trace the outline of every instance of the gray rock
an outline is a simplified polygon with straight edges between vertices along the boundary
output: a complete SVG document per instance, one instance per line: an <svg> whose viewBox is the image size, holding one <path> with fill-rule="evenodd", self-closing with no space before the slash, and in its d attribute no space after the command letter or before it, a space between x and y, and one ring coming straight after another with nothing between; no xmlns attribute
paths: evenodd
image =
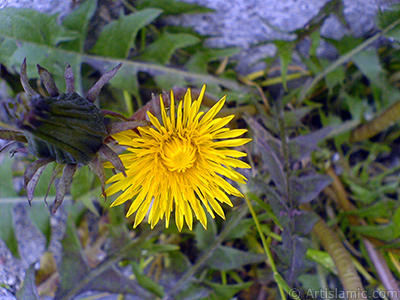
<svg viewBox="0 0 400 300"><path fill-rule="evenodd" d="M36 227L32 222L28 216L27 210L28 203L24 204L20 203L13 208L13 216L14 220L16 237L19 247L19 251L24 268L28 268L32 264L38 262L46 249L46 239L40 231Z"/></svg>
<svg viewBox="0 0 400 300"><path fill-rule="evenodd" d="M71 8L71 3L74 1L56 0L33 0L35 1L29 0L0 0L0 9L8 6L20 8L27 8L34 9L41 12L45 13L52 14L69 11Z"/></svg>

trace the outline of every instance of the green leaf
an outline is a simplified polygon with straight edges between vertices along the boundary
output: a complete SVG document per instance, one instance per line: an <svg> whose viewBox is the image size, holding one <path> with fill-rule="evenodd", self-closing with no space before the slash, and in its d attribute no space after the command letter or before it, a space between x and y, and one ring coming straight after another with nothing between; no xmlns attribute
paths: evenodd
<svg viewBox="0 0 400 300"><path fill-rule="evenodd" d="M62 255L62 263L59 271L60 275L60 284L55 299L60 299L79 282L83 279L90 270L88 263L77 234L75 225L71 217L68 217L65 235L62 241L63 248Z"/></svg>
<svg viewBox="0 0 400 300"><path fill-rule="evenodd" d="M214 219L208 214L206 214L207 216L207 229L203 229L205 228L199 223L197 223L194 231L195 235L196 243L198 249L202 251L207 249L211 243L215 240L215 238L217 235L217 227Z"/></svg>
<svg viewBox="0 0 400 300"><path fill-rule="evenodd" d="M380 10L377 15L377 23L381 29L383 29L389 26L400 19L400 7L397 3L397 5L392 5L391 9L390 10L386 10L384 11ZM399 41L400 39L400 26L398 25L392 29L388 31L385 35L386 37L390 37L394 38Z"/></svg>
<svg viewBox="0 0 400 300"><path fill-rule="evenodd" d="M322 251L309 248L306 254L308 259L309 259L325 267L326 269L331 271L332 273L337 274L337 269L333 260L329 253Z"/></svg>
<svg viewBox="0 0 400 300"><path fill-rule="evenodd" d="M287 79L286 81L288 66L292 59L292 54L294 46L294 45L295 44L281 41L276 41L275 43L277 47L277 52L279 56L280 60L281 70L282 81L284 89L287 91Z"/></svg>
<svg viewBox="0 0 400 300"><path fill-rule="evenodd" d="M80 4L78 8L74 10L63 19L63 26L68 29L76 32L79 34L77 39L73 41L67 42L63 45L64 49L74 50L83 53L85 40L86 40L87 31L89 23L97 7L97 0L86 0Z"/></svg>
<svg viewBox="0 0 400 300"><path fill-rule="evenodd" d="M193 55L189 59L185 66L188 71L199 73L204 73L204 74L208 73L208 63L225 57L230 57L240 52L239 48L214 49L209 49L207 48L203 50L198 52Z"/></svg>
<svg viewBox="0 0 400 300"><path fill-rule="evenodd" d="M63 75L66 62L69 62L73 69L75 74L79 74L79 69L80 63L76 63L76 58L72 59L64 55L58 55L56 49L62 49L63 43L79 39L79 33L69 30L57 23L57 15L50 16L33 10L8 7L0 11L0 60L8 69L19 69L23 59L27 58L28 78L38 78L36 64L40 64L45 67L55 76L55 80L61 91L65 85Z"/></svg>
<svg viewBox="0 0 400 300"><path fill-rule="evenodd" d="M327 86L329 91L329 94L332 95L333 93L333 89L338 85L343 85L345 78L346 73L345 71L345 67L343 66L338 66L336 69L326 75L325 80Z"/></svg>
<svg viewBox="0 0 400 300"><path fill-rule="evenodd" d="M228 300L233 298L237 293L250 287L253 283L254 282L246 282L235 284L220 284L205 280L204 282L205 284L213 289L214 293L211 297L216 300Z"/></svg>
<svg viewBox="0 0 400 300"><path fill-rule="evenodd" d="M134 45L137 34L140 29L154 21L162 12L160 9L145 9L144 10L136 12L127 16L122 15L116 20L111 22L104 27L95 46L93 47L92 52L98 55L116 58L127 58L130 50Z"/></svg>
<svg viewBox="0 0 400 300"><path fill-rule="evenodd" d="M33 223L46 238L47 244L48 245L50 241L51 231L50 219L50 215L49 210L45 208L43 204L33 204L29 210L28 209L29 218Z"/></svg>
<svg viewBox="0 0 400 300"><path fill-rule="evenodd" d="M400 93L397 88L389 83L387 79L387 72L383 67L376 51L369 50L367 51L363 51L354 56L353 59L354 62L360 70L370 81L373 89L378 89L377 92L382 95L382 100L378 99L375 101L378 106L378 110L384 107L379 107L380 102L382 101L381 106L387 107L386 106L395 102L400 98Z"/></svg>
<svg viewBox="0 0 400 300"><path fill-rule="evenodd" d="M140 59L153 62L159 63L164 65L168 63L176 50L186 47L191 46L200 42L200 39L192 35L183 33L179 34L172 34L164 31L156 41L147 47L144 54L140 56Z"/></svg>
<svg viewBox="0 0 400 300"><path fill-rule="evenodd" d="M263 254L252 253L235 249L235 248L223 246L219 246L215 251L212 256L207 262L207 266L215 270L225 271L234 269L238 269L247 264L257 263L261 262L266 259L266 256Z"/></svg>
<svg viewBox="0 0 400 300"><path fill-rule="evenodd" d="M358 233L375 238L388 242L400 237L400 229L398 225L394 223L388 223L390 224L378 225L371 225L357 226L353 226L351 227L354 232Z"/></svg>
<svg viewBox="0 0 400 300"><path fill-rule="evenodd" d="M146 275L145 275L143 271L140 267L136 262L132 261L131 264L132 269L137 281L141 286L155 295L161 298L164 296L164 291L163 287L158 284L152 279Z"/></svg>
<svg viewBox="0 0 400 300"><path fill-rule="evenodd" d="M0 237L6 244L8 248L13 254L15 257L19 257L18 247L17 240L15 234L13 218L13 203L2 203L0 200Z"/></svg>
<svg viewBox="0 0 400 300"><path fill-rule="evenodd" d="M34 300L40 300L40 297L37 290L35 282L35 273L34 264L32 264L29 268L25 270L25 275L24 280L22 284L22 287L17 291L16 295L16 299L19 300L27 300L25 299Z"/></svg>
<svg viewBox="0 0 400 300"><path fill-rule="evenodd" d="M12 160L9 156L5 156L1 163L0 170L0 199L3 198L9 198L18 197L18 196L14 188L13 182L12 165Z"/></svg>
<svg viewBox="0 0 400 300"><path fill-rule="evenodd" d="M213 10L205 7L194 4L186 3L181 1L169 0L144 0L139 2L136 7L137 9L150 8L159 8L163 10L165 15L173 14L192 13L192 14L197 13L204 13L213 12Z"/></svg>
<svg viewBox="0 0 400 300"><path fill-rule="evenodd" d="M74 179L70 187L70 191L72 198L78 201L82 201L87 208L93 213L99 217L99 213L95 206L94 207L93 199L99 198L101 194L100 187L98 186L94 188L95 175L90 170L88 166L80 167L75 174Z"/></svg>
<svg viewBox="0 0 400 300"><path fill-rule="evenodd" d="M361 217L376 218L386 217L388 216L388 212L395 211L395 207L396 203L394 200L388 199L382 199L382 200L378 202L368 206L360 208L356 210L347 212L343 212L342 214L347 215L347 214L352 215L356 215ZM397 225L400 226L400 224Z"/></svg>
<svg viewBox="0 0 400 300"><path fill-rule="evenodd" d="M78 38L78 35L74 32L68 30L57 23L57 15L49 15L37 12L37 10L9 7L0 10L0 35L6 39L10 38L52 46L56 46L61 42L70 41Z"/></svg>

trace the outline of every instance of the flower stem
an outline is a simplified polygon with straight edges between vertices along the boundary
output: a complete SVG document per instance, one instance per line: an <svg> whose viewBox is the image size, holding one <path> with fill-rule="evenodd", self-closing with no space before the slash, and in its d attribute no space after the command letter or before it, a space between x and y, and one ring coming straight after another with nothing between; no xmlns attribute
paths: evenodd
<svg viewBox="0 0 400 300"><path fill-rule="evenodd" d="M248 207L255 223L256 227L261 239L265 253L266 253L269 263L274 274L274 278L278 276L279 274L272 256L272 253L266 240L264 235L259 221L256 212L255 212L250 200L246 192L245 194L245 200ZM279 291L280 291L281 297L284 300L286 299L285 295L284 290L280 282L276 281L277 282Z"/></svg>

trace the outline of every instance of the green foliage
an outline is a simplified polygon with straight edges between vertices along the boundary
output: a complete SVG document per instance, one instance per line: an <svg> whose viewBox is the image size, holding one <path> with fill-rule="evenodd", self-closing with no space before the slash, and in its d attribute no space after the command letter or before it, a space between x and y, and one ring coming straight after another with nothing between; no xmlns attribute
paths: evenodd
<svg viewBox="0 0 400 300"><path fill-rule="evenodd" d="M12 159L8 157L6 157L2 160L1 165L3 170L0 174L0 198L6 198L17 197L17 193L13 187L13 180L12 163Z"/></svg>
<svg viewBox="0 0 400 300"><path fill-rule="evenodd" d="M200 42L198 38L192 35L188 34L180 33L175 34L164 32L160 36L156 41L148 46L144 54L138 58L141 59L161 64L166 64L170 62L172 56L176 50L186 47L194 45Z"/></svg>
<svg viewBox="0 0 400 300"><path fill-rule="evenodd" d="M2 203L0 202L1 207L0 212L0 237L6 244L8 248L13 254L14 256L19 257L17 239L16 241L15 234L15 229L13 221L13 204L11 203Z"/></svg>
<svg viewBox="0 0 400 300"><path fill-rule="evenodd" d="M18 86L13 75L27 57L29 78L37 78L36 64L41 64L53 74L60 89L64 89L63 75L66 61L71 65L76 76L76 89L81 93L99 74L123 61L123 66L110 82L110 87L100 101L100 107L118 107L128 117L125 107L140 109L151 93L178 86L199 86L208 82L210 96L217 98L227 93L229 102L223 113L230 114L231 109L249 110L247 115L237 114L239 128L248 125L253 143L248 148L248 161L255 167L246 175L250 180L244 192L254 207L256 217L251 217L239 199L232 199L235 208L227 211L226 220L208 218L208 230L196 223L193 233L187 230L179 233L173 225L168 229L157 227L151 231L145 223L133 231L131 220L125 218L126 206L109 207L114 197L103 203L98 181L86 166L76 172L70 193L76 204L65 207L70 213L63 241L62 264L59 270L60 281L55 300L67 300L86 290L133 294L142 299L169 297L173 299L220 299L245 298L241 293L247 289L256 294L260 282L273 298L279 289L290 293L292 287L317 290L327 286L341 288L336 279L338 269L332 256L319 246L318 240L309 238L318 215L335 226L354 252L364 257L355 256L360 274L366 274L364 282L371 290L382 275L375 272L377 262L368 258L363 243L366 236L381 244L374 245L374 250L384 253L378 267L387 267L386 277L397 270L400 225L398 145L399 125L395 124L369 141L350 143L349 136L356 126L373 118L399 100L400 56L397 51L400 38L400 11L398 7L378 14L379 33L367 39L346 36L339 41L324 39L319 30L326 18L332 14L345 23L342 0L329 1L305 28L294 32L298 37L291 41L273 41L278 50L276 56L266 60L268 65L264 77L276 62L280 73L274 80L283 85L271 89L260 76L244 82L261 85L270 108L261 107L260 90L255 93L237 81L238 76L233 68L234 60L230 59L223 71L220 62L237 54L239 48L211 49L202 43L205 38L188 29L163 25L158 20L167 15L210 12L208 8L173 0L149 0L135 1L135 10L130 12L128 4L118 17L97 28L96 40L89 41L88 37L98 4L96 0L82 1L76 10L61 19L26 9L7 8L0 11L0 62L12 76L1 80L11 87ZM18 177L12 166L12 158L1 158L0 188L0 237L16 257L18 252L13 215L13 201L1 199L17 197ZM41 203L29 209L29 217L49 243L52 238L51 216ZM17 299L38 299L34 270L31 266L26 271L24 282L17 294ZM351 200L352 210L344 211L331 177L325 174L328 168L340 176L339 181L344 184L344 197ZM317 49L325 41L337 48L339 58L333 62L317 57ZM38 183L35 196L40 199L46 194L52 171L48 166ZM90 251L98 247L105 259L95 266L89 265ZM308 51L299 53L299 45L306 39L310 44ZM383 37L391 38L376 48L370 46ZM299 88L288 89L297 83L291 78L299 78ZM123 274L127 271L133 271L134 280ZM264 255L270 247L275 256ZM223 73L218 76L209 75L217 70ZM277 271L269 269L276 263ZM273 277L278 287L270 282ZM360 222L351 223L353 217Z"/></svg>
<svg viewBox="0 0 400 300"><path fill-rule="evenodd" d="M142 28L154 21L163 11L156 9L145 9L129 15L128 16L122 15L116 20L111 22L104 27L96 43L91 51L95 54L101 56L108 56L108 57L124 59L128 57L130 50L135 47L134 42L139 31Z"/></svg>

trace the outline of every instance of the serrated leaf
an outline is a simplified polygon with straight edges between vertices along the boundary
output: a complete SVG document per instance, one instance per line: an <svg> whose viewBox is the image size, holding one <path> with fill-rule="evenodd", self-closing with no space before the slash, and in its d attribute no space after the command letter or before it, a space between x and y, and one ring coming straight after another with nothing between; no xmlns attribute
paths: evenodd
<svg viewBox="0 0 400 300"><path fill-rule="evenodd" d="M298 205L307 203L315 199L325 187L332 183L331 176L319 174L314 172L313 173L301 176L293 176L290 182L292 189L293 197Z"/></svg>
<svg viewBox="0 0 400 300"><path fill-rule="evenodd" d="M226 271L234 269L239 269L245 265L255 263L261 262L266 259L266 256L263 254L252 253L244 251L238 250L234 248L220 245L214 252L207 262L206 265L211 268L215 270Z"/></svg>
<svg viewBox="0 0 400 300"><path fill-rule="evenodd" d="M22 287L17 291L16 295L16 299L19 300L40 300L40 297L37 290L35 282L35 271L33 263L29 268L25 270L25 275L24 280L22 284Z"/></svg>
<svg viewBox="0 0 400 300"><path fill-rule="evenodd" d="M173 14L192 13L204 13L213 12L213 10L209 8L193 4L180 1L170 0L143 0L137 5L136 9L151 8L159 8L163 10L165 15Z"/></svg>
<svg viewBox="0 0 400 300"><path fill-rule="evenodd" d="M111 22L104 27L95 45L92 49L92 52L98 55L119 58L127 58L130 50L134 45L137 34L140 29L154 21L162 12L162 10L151 8L153 9L145 9L126 16L122 15L116 20Z"/></svg>
<svg viewBox="0 0 400 300"><path fill-rule="evenodd" d="M328 134L332 131L332 126L326 126L322 128L305 135L298 136L294 138L289 140L289 147L290 158L294 160L301 160L310 157L312 152L319 150L318 144L325 139L328 138Z"/></svg>
<svg viewBox="0 0 400 300"><path fill-rule="evenodd" d="M267 132L254 118L250 117L244 117L247 123L254 132L254 142L257 146L262 156L263 161L268 167L269 172L272 179L278 189L282 194L286 194L286 176L284 172L283 160L282 156L280 152L280 146L279 142L274 139L272 135Z"/></svg>
<svg viewBox="0 0 400 300"><path fill-rule="evenodd" d="M194 45L200 42L200 39L194 36L189 34L179 33L175 34L164 32L159 37L156 41L148 46L144 54L139 57L140 59L153 62L159 63L163 65L167 64L170 60L175 51L182 48Z"/></svg>
<svg viewBox="0 0 400 300"><path fill-rule="evenodd" d="M307 239L298 236L292 235L287 231L289 230L284 230L282 236L282 244L278 246L276 252L282 262L284 267L284 271L283 276L289 286L293 286L299 275L305 271L305 259L306 253L310 243Z"/></svg>
<svg viewBox="0 0 400 300"><path fill-rule="evenodd" d="M19 257L18 247L17 240L15 234L14 224L12 215L13 205L12 203L2 203L0 199L0 237L6 244L8 248L12 253L15 257Z"/></svg>

